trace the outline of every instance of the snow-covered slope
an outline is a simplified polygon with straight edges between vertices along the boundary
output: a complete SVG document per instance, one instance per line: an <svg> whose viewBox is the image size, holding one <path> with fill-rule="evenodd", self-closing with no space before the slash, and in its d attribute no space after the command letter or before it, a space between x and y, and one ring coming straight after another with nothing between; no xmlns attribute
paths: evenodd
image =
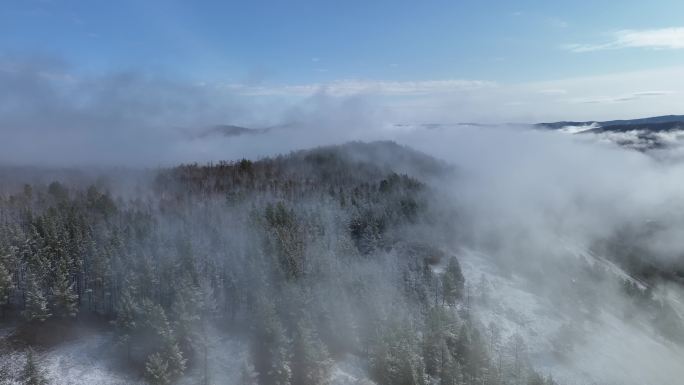
<svg viewBox="0 0 684 385"><path fill-rule="evenodd" d="M101 333L89 332L81 335L77 338L52 348L36 351L36 355L47 379L52 383L64 385L90 385L94 384L103 385L144 384L140 379L127 376L126 372L116 367L116 363L111 360L111 352L115 347L114 341L110 333ZM0 367L5 368L8 376L18 380L25 364L26 358L25 354L19 350L3 351L0 355ZM0 344L7 344L6 340L0 339ZM10 381L9 384L20 383Z"/></svg>
<svg viewBox="0 0 684 385"><path fill-rule="evenodd" d="M638 318L623 316L620 305L599 302L593 310L592 317L583 317L559 304L563 301L550 294L533 290L528 279L514 273L503 273L488 255L469 250L462 250L459 254L464 274L471 286L469 292L472 311L483 326L484 333L491 339L490 327L499 330L502 335L494 345L494 356L516 332L525 340L532 365L541 372L551 374L564 384L599 384L614 385L671 384L679 383L684 376L684 348L666 340ZM569 256L574 254L577 263L600 265L608 274L608 279L616 280L633 279L617 266L581 248L568 246ZM675 305L681 312L681 302ZM676 296L674 291L668 295Z"/></svg>
<svg viewBox="0 0 684 385"><path fill-rule="evenodd" d="M69 385L143 385L147 383L142 378L130 375L131 371L122 366L122 363L112 360L112 352L116 345L112 334L91 332L81 335L73 340L62 343L57 346L37 351L36 355L50 384ZM240 371L247 349L243 340L221 336L217 333L215 338L210 339L208 358L209 384L238 384ZM26 361L26 355L19 350L3 351L0 355L0 368L6 368L10 377L19 378ZM199 379L203 379L203 372L198 367L188 372L178 383L183 384L197 384ZM0 337L0 345L7 342ZM20 384L10 381L8 385Z"/></svg>

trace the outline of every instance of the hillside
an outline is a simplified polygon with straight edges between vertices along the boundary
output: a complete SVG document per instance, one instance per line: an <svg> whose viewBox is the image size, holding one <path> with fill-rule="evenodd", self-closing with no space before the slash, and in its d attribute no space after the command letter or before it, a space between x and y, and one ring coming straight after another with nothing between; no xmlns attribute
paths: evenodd
<svg viewBox="0 0 684 385"><path fill-rule="evenodd" d="M590 246L559 238L553 251L513 247L506 236L493 243L480 241L461 201L444 187L462 183L457 168L394 142L353 143L317 148L269 158L186 165L153 171L148 177L118 173L88 187L86 180L28 184L0 197L0 291L3 297L0 372L5 383L20 383L28 372L51 383L250 384L270 385L281 384L474 384L639 383L662 380L680 369L675 358L681 353L683 308L675 291L665 292L649 277L631 269L616 237ZM639 366L636 356L601 348L623 342L630 350L647 343L661 357L658 370ZM621 374L606 369L627 363L635 369Z"/></svg>
<svg viewBox="0 0 684 385"><path fill-rule="evenodd" d="M620 146L641 151L661 150L680 147L684 136L684 116L678 115L668 115L655 117L629 120L597 121L589 121L579 122L565 121L549 123L540 123L535 125L536 128L555 130L566 133L583 135L596 137L600 140L614 143Z"/></svg>
<svg viewBox="0 0 684 385"><path fill-rule="evenodd" d="M3 314L9 333L4 337L3 374L6 381L19 381L25 349L36 351L28 363L39 368L32 375L57 383L76 383L89 368L99 368L90 381L114 383L144 380L153 384L201 381L205 383L318 384L361 377L379 384L424 384L438 377L445 381L499 381L510 375L507 368L498 368L482 342L481 333L463 303L465 282L456 256L449 251L439 223L450 215L434 206L433 190L422 180L453 175L453 169L432 158L388 141L319 148L255 161L224 162L213 165L187 165L158 171L156 178L123 198L94 185L84 189L55 181L47 185L29 185L0 199L1 286L4 297ZM519 380L539 378L522 356L511 357ZM430 266L446 266L444 272Z"/></svg>
<svg viewBox="0 0 684 385"><path fill-rule="evenodd" d="M627 127L640 128L645 129L660 130L679 125L684 124L684 115L667 115L661 116L635 119L603 121L564 121L545 123L541 123L535 124L539 127L554 129L560 129L569 126L590 126L595 124L606 130L627 130Z"/></svg>

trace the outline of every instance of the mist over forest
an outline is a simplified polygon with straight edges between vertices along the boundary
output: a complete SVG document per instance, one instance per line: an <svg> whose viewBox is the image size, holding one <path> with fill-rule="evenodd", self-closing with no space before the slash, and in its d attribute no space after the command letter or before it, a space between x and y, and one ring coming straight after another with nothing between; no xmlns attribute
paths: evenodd
<svg viewBox="0 0 684 385"><path fill-rule="evenodd" d="M5 0L0 5L0 385L671 385L684 383L684 114L684 88L682 2L676 0L564 1L416 2L226 1L124 0L116 1Z"/></svg>
<svg viewBox="0 0 684 385"><path fill-rule="evenodd" d="M674 208L682 203L677 177L683 170L681 164L628 148L563 133L528 128L467 126L427 130L420 127L394 134L394 141L350 142L261 157L153 168L3 166L1 264L3 337L2 378L6 383L399 384L485 384L672 383L683 373L679 358L684 340L681 282L684 273L677 234L683 220ZM246 136L257 142L279 133ZM643 358L645 346L654 359Z"/></svg>

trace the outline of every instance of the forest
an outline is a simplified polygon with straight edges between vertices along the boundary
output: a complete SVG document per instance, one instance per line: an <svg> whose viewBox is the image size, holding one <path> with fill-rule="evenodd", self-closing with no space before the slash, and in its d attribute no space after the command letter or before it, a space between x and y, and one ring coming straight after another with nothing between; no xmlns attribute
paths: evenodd
<svg viewBox="0 0 684 385"><path fill-rule="evenodd" d="M445 205L429 181L459 173L456 169L419 152L390 142L351 143L254 160L238 160L149 170L144 177L125 181L125 172L106 176L33 181L5 187L0 199L0 324L12 331L0 339L0 355L21 352L22 366L0 364L0 384L62 384L43 369L40 352L77 336L84 327L112 336L110 359L135 382L163 385L176 383L219 384L228 383L209 369L210 352L207 345L218 336L237 336L248 342L236 383L243 385L329 385L337 363L353 356L367 375L365 384L392 385L454 385L473 384L550 385L558 382L531 367L524 339L519 335L503 337L494 323L483 325L471 312L474 283L465 280L458 256L451 252L457 229L458 209Z"/></svg>

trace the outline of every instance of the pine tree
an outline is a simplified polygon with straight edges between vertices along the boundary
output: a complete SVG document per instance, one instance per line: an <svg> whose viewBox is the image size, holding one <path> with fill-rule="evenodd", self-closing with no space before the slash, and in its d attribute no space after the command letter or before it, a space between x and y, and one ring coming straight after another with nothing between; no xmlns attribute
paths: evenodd
<svg viewBox="0 0 684 385"><path fill-rule="evenodd" d="M22 385L47 385L48 383L43 370L40 366L38 362L32 349L29 349L27 353L26 360L22 375Z"/></svg>
<svg viewBox="0 0 684 385"><path fill-rule="evenodd" d="M9 271L2 262L4 258L0 258L0 307L4 306L8 302L10 290L12 286L12 277Z"/></svg>
<svg viewBox="0 0 684 385"><path fill-rule="evenodd" d="M158 353L154 353L148 357L148 359L145 365L145 377L151 385L167 385L171 383L171 375L168 362Z"/></svg>
<svg viewBox="0 0 684 385"><path fill-rule="evenodd" d="M451 306L455 305L456 301L463 297L463 293L465 280L462 273L458 260L453 256L449 258L442 280L443 288L443 302Z"/></svg>
<svg viewBox="0 0 684 385"><path fill-rule="evenodd" d="M158 355L153 357L156 362L153 363L153 368L160 369L162 366L159 360L164 362L165 376L170 380L179 377L185 371L187 362L182 351L178 345L174 332L162 306L155 304L146 298L141 304L143 323L146 328L151 331L156 335L157 345L161 347L161 352L155 353Z"/></svg>
<svg viewBox="0 0 684 385"><path fill-rule="evenodd" d="M162 306L153 302L149 299L143 299L140 306L141 312L141 319L144 327L145 327L160 339L164 340L172 336L173 331L164 309Z"/></svg>
<svg viewBox="0 0 684 385"><path fill-rule="evenodd" d="M524 340L520 334L517 333L510 337L507 345L511 366L510 370L515 384L522 384L526 373L527 365L527 349Z"/></svg>
<svg viewBox="0 0 684 385"><path fill-rule="evenodd" d="M287 346L277 344L269 348L270 352L271 363L266 375L268 380L267 380L266 384L281 385L287 385L291 384L292 372L290 361L291 354L290 353Z"/></svg>
<svg viewBox="0 0 684 385"><path fill-rule="evenodd" d="M484 342L478 329L474 327L471 327L470 338L470 345L468 351L467 363L463 370L466 371L471 378L484 380L489 366L489 362L486 350L485 342Z"/></svg>
<svg viewBox="0 0 684 385"><path fill-rule="evenodd" d="M494 321L490 321L487 327L487 343L488 349L490 356L493 356L499 345L501 337L501 332L499 327Z"/></svg>
<svg viewBox="0 0 684 385"><path fill-rule="evenodd" d="M460 366L458 362L451 354L444 340L438 345L443 357L441 364L442 365L439 372L440 385L459 385L463 383L463 379Z"/></svg>
<svg viewBox="0 0 684 385"><path fill-rule="evenodd" d="M292 376L290 348L291 341L287 336L275 310L275 306L265 297L259 297L257 301L254 317L255 323L253 326L252 352L254 356L255 367L259 375L259 383L266 385L290 385Z"/></svg>
<svg viewBox="0 0 684 385"><path fill-rule="evenodd" d="M200 306L199 332L197 333L197 337L194 343L194 350L201 353L202 357L202 361L204 384L209 384L210 380L209 361L209 346L210 342L208 322L216 315L217 307L213 290L210 284L204 282L201 283L199 288Z"/></svg>
<svg viewBox="0 0 684 385"><path fill-rule="evenodd" d="M176 291L175 300L171 308L171 313L174 320L174 327L178 339L182 346L190 348L197 342L196 333L201 317L201 297L197 288L188 281L181 283Z"/></svg>
<svg viewBox="0 0 684 385"><path fill-rule="evenodd" d="M445 336L446 323L448 322L446 311L439 307L432 307L429 311L426 317L425 324L426 329L423 334L423 355L426 369L426 373L432 376L437 376L442 368L446 359L443 347Z"/></svg>
<svg viewBox="0 0 684 385"><path fill-rule="evenodd" d="M166 360L168 364L169 371L171 378L178 378L184 373L186 369L187 359L185 359L183 353L179 347L177 343L172 340L167 341L166 356Z"/></svg>
<svg viewBox="0 0 684 385"><path fill-rule="evenodd" d="M138 315L138 308L131 294L130 287L124 290L118 306L116 319L113 322L115 329L118 343L125 346L127 359L130 361L131 357L131 339L138 326L136 319Z"/></svg>
<svg viewBox="0 0 684 385"><path fill-rule="evenodd" d="M293 384L304 385L322 385L327 383L332 362L325 347L314 331L305 323L302 320L298 325L293 344L292 373L292 380Z"/></svg>
<svg viewBox="0 0 684 385"><path fill-rule="evenodd" d="M69 275L65 267L62 266L59 271L55 280L55 285L53 289L54 313L64 318L69 317L75 317L78 311L78 297L73 288L73 284L70 280Z"/></svg>
<svg viewBox="0 0 684 385"><path fill-rule="evenodd" d="M425 369L423 361L418 351L419 345L416 340L415 335L408 325L391 325L384 332L375 345L369 357L371 374L374 379L381 385L424 385L426 381Z"/></svg>
<svg viewBox="0 0 684 385"><path fill-rule="evenodd" d="M26 291L26 303L23 315L28 321L36 321L43 322L49 318L52 314L49 312L47 299L42 290L39 286L34 276L30 273Z"/></svg>

